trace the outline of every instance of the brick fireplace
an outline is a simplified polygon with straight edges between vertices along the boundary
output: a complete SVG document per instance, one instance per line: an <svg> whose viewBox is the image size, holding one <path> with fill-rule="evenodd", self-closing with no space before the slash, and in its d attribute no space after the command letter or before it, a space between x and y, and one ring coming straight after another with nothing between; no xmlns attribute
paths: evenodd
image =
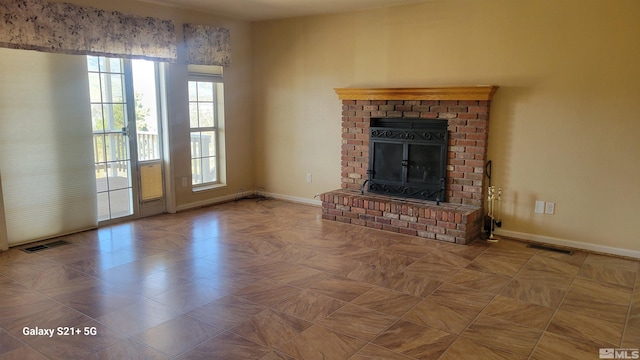
<svg viewBox="0 0 640 360"><path fill-rule="evenodd" d="M342 103L341 189L322 194L323 219L343 222L433 239L464 244L472 242L480 235L484 210L485 171L490 105L496 86L478 86L474 87L366 89L349 88L335 89ZM434 202L402 198L362 192L363 183L366 179L369 162L369 126L372 118L425 119L436 119L447 122L449 134L448 155L446 174L445 202L438 205Z"/></svg>

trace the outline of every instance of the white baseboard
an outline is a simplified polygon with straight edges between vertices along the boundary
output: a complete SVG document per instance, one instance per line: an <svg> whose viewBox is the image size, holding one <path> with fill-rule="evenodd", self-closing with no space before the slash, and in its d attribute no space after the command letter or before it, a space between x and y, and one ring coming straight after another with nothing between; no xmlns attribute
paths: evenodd
<svg viewBox="0 0 640 360"><path fill-rule="evenodd" d="M318 199L312 199L296 197L286 195L270 193L266 193L265 196L274 198L275 199L284 200L292 202L304 204L317 206L321 206L322 202Z"/></svg>
<svg viewBox="0 0 640 360"><path fill-rule="evenodd" d="M187 204L184 204L177 207L177 211L182 211L200 207L202 207L222 203L232 201L237 199L237 195L235 194L205 200ZM279 194L267 193L262 194L263 195L271 198L304 204L317 206L321 206L323 204L320 200L295 197ZM242 194L245 196L249 196L254 195L254 191L247 191Z"/></svg>
<svg viewBox="0 0 640 360"><path fill-rule="evenodd" d="M496 229L495 233L498 235L535 242L583 250L600 253L608 254L625 257L640 259L640 251L631 250L600 245L581 242L557 238L532 234L506 230Z"/></svg>
<svg viewBox="0 0 640 360"><path fill-rule="evenodd" d="M236 199L238 195L230 195L218 197L201 201L180 205L176 207L176 211L182 211L191 209L201 207L212 205L220 203L232 201Z"/></svg>

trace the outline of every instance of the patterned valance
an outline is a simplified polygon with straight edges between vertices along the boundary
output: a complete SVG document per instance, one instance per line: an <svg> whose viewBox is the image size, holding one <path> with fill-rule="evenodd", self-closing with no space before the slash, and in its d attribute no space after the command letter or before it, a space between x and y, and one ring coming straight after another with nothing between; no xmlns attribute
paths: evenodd
<svg viewBox="0 0 640 360"><path fill-rule="evenodd" d="M58 53L88 55L86 54L148 59L162 61L175 61L177 57L175 29L174 23L169 20L123 14L115 11L111 12L89 7L83 7L67 3L51 3L40 0L0 0L0 47L33 50Z"/></svg>
<svg viewBox="0 0 640 360"><path fill-rule="evenodd" d="M187 63L195 65L213 65L226 66L231 63L230 34L228 29L203 25L189 24L184 24L184 33L187 57Z"/></svg>

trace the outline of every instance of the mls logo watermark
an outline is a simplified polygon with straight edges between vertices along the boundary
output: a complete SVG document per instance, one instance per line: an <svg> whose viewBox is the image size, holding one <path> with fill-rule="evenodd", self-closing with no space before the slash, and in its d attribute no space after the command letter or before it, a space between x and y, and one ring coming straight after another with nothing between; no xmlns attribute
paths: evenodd
<svg viewBox="0 0 640 360"><path fill-rule="evenodd" d="M640 349L635 348L599 348L599 359L640 359Z"/></svg>

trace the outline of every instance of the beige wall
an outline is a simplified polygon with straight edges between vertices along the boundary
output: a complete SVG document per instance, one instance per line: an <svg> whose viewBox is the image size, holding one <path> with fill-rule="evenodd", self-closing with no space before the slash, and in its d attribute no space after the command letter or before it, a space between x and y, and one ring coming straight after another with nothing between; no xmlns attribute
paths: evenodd
<svg viewBox="0 0 640 360"><path fill-rule="evenodd" d="M640 236L635 223L640 215L640 142L636 139L640 131L640 65L640 2L633 0L522 0L435 0L426 3L371 11L255 23L253 27L254 97L257 184L276 194L311 199L315 193L340 187L340 103L333 91L334 87L421 87L489 84L500 86L492 107L488 158L493 160L493 184L505 188L503 229L507 234L563 244L572 244L591 249L640 256ZM556 202L556 215L533 214L535 199ZM313 184L305 183L306 172L313 173Z"/></svg>

